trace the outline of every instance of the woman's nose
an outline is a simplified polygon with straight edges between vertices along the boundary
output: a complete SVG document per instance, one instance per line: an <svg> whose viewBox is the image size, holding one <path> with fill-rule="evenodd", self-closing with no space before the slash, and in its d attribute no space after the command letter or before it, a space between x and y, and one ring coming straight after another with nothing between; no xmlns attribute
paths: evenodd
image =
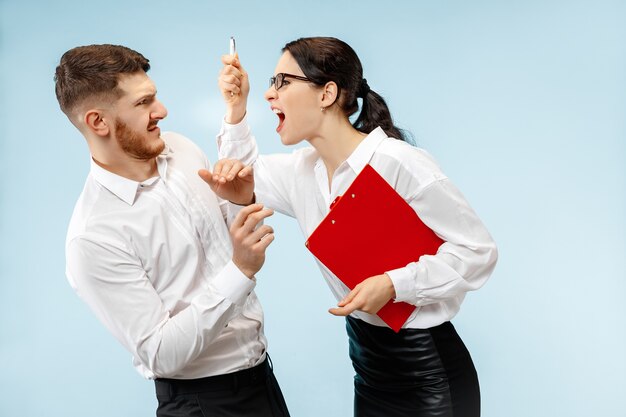
<svg viewBox="0 0 626 417"><path fill-rule="evenodd" d="M270 102L277 97L277 92L273 85L272 85L265 91L264 96L265 99Z"/></svg>

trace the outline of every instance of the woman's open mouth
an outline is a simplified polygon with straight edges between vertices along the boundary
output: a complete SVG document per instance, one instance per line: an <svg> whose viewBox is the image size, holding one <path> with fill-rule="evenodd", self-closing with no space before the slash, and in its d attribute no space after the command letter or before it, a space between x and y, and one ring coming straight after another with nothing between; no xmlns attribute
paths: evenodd
<svg viewBox="0 0 626 417"><path fill-rule="evenodd" d="M273 112L277 115L279 119L279 123L276 129L277 132L279 132L282 128L284 124L285 118L285 117L284 113L280 110L276 108L272 108Z"/></svg>

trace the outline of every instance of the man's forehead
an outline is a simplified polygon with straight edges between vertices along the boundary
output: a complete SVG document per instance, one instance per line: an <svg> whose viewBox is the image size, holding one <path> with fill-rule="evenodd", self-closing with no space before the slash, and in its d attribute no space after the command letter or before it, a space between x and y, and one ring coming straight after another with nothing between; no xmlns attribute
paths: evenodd
<svg viewBox="0 0 626 417"><path fill-rule="evenodd" d="M127 95L133 96L147 94L156 94L156 87L153 81L149 78L145 72L137 72L139 73L125 74L120 74L118 82L118 87Z"/></svg>

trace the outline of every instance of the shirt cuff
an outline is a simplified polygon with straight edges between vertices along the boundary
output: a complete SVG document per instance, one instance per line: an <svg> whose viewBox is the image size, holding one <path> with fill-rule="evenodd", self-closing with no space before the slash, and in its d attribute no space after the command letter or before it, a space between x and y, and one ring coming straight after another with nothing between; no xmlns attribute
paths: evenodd
<svg viewBox="0 0 626 417"><path fill-rule="evenodd" d="M218 137L221 142L228 141L238 141L243 139L241 138L247 138L250 134L250 128L247 121L247 113L240 122L236 124L231 124L226 122L225 119L222 119L222 125Z"/></svg>
<svg viewBox="0 0 626 417"><path fill-rule="evenodd" d="M243 205L240 205L233 203L229 201L226 201L227 206L226 215L226 222L229 227L232 223L234 219L241 210L242 209L247 206Z"/></svg>
<svg viewBox="0 0 626 417"><path fill-rule="evenodd" d="M414 280L410 270L405 267L385 272L390 278L394 287L396 295L394 302L407 302L411 303L415 298L413 287L414 287Z"/></svg>
<svg viewBox="0 0 626 417"><path fill-rule="evenodd" d="M249 278L241 272L237 266L231 260L227 263L219 274L212 280L211 285L223 296L228 299L234 304L242 307L247 297L254 288L256 284L255 280Z"/></svg>

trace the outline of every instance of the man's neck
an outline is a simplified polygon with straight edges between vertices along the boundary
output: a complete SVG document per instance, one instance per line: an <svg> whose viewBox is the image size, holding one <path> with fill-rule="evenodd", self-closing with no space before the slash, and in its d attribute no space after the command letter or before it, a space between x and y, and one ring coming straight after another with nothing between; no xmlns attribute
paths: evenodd
<svg viewBox="0 0 626 417"><path fill-rule="evenodd" d="M101 160L94 155L92 157L95 163L104 169L115 174L134 181L141 182L158 175L157 163L155 158L148 160L135 159L127 156L114 162L111 161Z"/></svg>

